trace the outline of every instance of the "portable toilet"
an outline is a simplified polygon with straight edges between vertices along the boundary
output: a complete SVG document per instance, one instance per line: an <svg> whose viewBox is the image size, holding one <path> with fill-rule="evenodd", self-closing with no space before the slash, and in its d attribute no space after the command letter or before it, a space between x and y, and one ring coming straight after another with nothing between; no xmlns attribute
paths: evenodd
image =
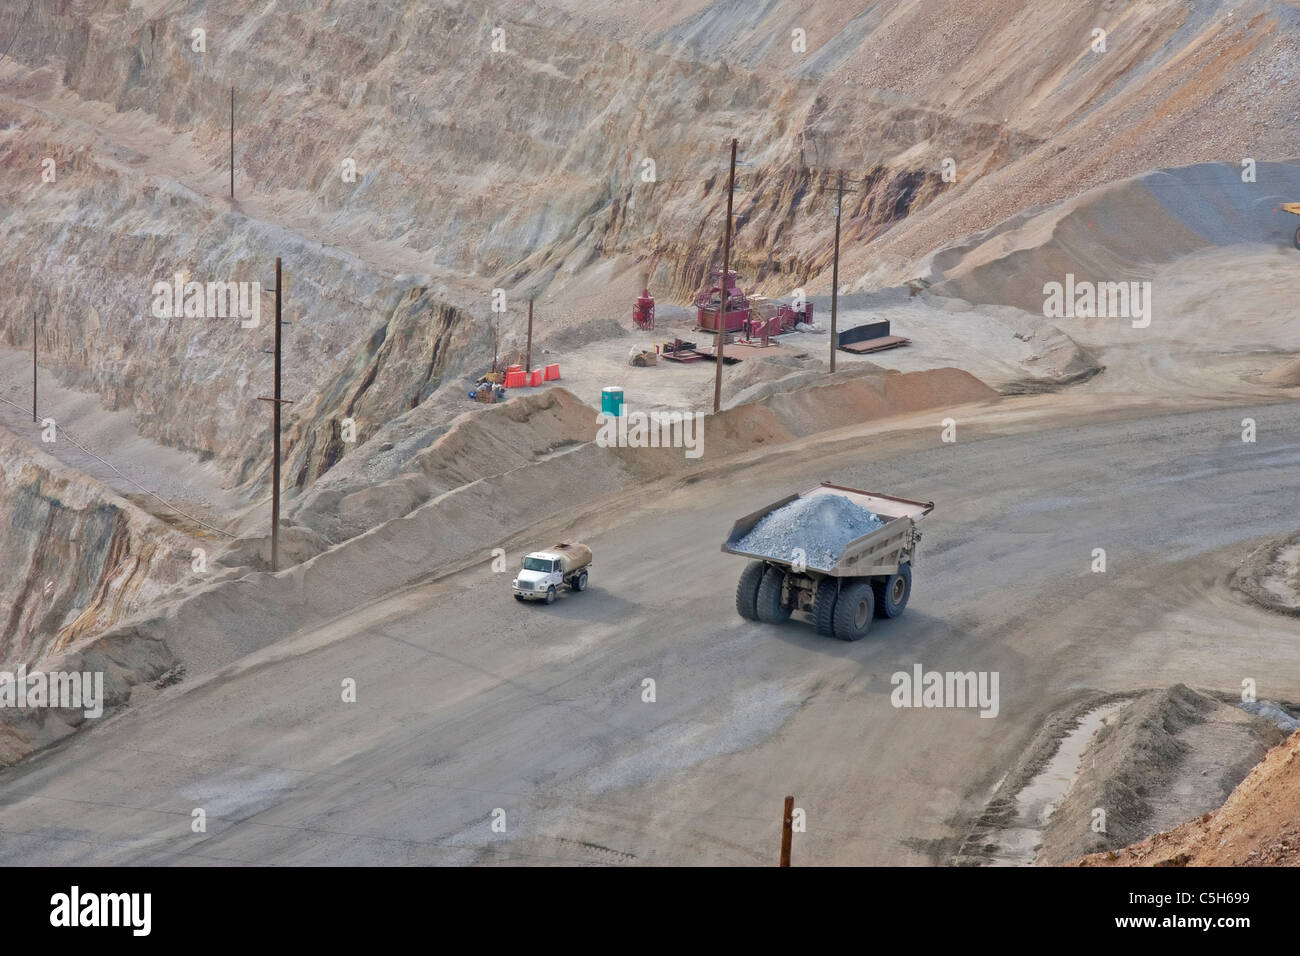
<svg viewBox="0 0 1300 956"><path fill-rule="evenodd" d="M624 396L622 387L613 386L602 389L601 411L606 414L614 416L622 416L624 407Z"/></svg>

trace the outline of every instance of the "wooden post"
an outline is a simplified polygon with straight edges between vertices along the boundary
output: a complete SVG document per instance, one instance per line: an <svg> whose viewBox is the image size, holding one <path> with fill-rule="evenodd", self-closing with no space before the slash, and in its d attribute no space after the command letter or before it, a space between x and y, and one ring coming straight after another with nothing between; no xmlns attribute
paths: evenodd
<svg viewBox="0 0 1300 956"><path fill-rule="evenodd" d="M793 795L785 798L780 859L780 867L789 867L791 863L792 833L794 802Z"/></svg>
<svg viewBox="0 0 1300 956"><path fill-rule="evenodd" d="M235 87L232 85L230 93L230 127L229 150L230 195L230 199L234 200L234 119L235 97Z"/></svg>
<svg viewBox="0 0 1300 956"><path fill-rule="evenodd" d="M531 370L531 349L533 326L533 299L530 298L528 306L528 316L527 337L525 371L527 375Z"/></svg>
<svg viewBox="0 0 1300 956"><path fill-rule="evenodd" d="M731 154L726 219L724 230L724 242L722 272L720 279L720 302L715 340L715 357L716 361L713 410L715 414L719 412L723 364L724 364L725 329L728 301L727 283L729 267L729 253L731 236L734 189L734 178L737 149L737 138L731 140Z"/></svg>
<svg viewBox="0 0 1300 956"><path fill-rule="evenodd" d="M277 256L276 263L275 296L274 375L274 396L258 398L272 403L273 411L272 507L271 526L271 571L278 571L278 541L281 487L281 406L293 402L282 399L281 384L282 356L282 282L281 259Z"/></svg>
<svg viewBox="0 0 1300 956"><path fill-rule="evenodd" d="M843 173L841 172L838 179L834 245L830 328L830 347L829 370L833 374L836 369L836 353L838 348L837 323L838 271L840 243L840 233L843 193Z"/></svg>
<svg viewBox="0 0 1300 956"><path fill-rule="evenodd" d="M273 490L271 546L271 571L278 571L278 541L281 483L281 382L282 360L281 333L282 301L282 288L281 257L276 258L276 274L274 356L273 448Z"/></svg>

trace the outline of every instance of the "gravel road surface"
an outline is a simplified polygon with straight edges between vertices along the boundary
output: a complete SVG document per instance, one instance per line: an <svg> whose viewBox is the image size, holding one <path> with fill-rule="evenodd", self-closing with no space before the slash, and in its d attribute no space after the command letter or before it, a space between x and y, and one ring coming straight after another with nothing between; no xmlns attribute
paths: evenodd
<svg viewBox="0 0 1300 956"><path fill-rule="evenodd" d="M236 863L316 864L587 863L775 863L783 796L793 793L809 822L794 844L794 863L942 863L1044 717L1083 690L1115 691L1173 684L1232 692L1253 676L1261 697L1300 700L1300 650L1292 620L1258 610L1227 587L1228 574L1255 542L1293 530L1300 473L1300 429L1293 405L1270 405L1027 430L959 425L957 444L940 444L939 425L922 415L884 440L836 440L720 468L715 477L583 513L568 525L532 529L520 552L557 533L575 532L596 552L590 588L547 607L520 605L510 598L509 576L482 567L400 593L316 631L279 642L212 675L170 687L0 777L0 864ZM821 479L937 502L925 523L909 612L853 645L821 637L801 620L779 628L741 621L732 594L743 562L718 550L735 517ZM920 663L926 670L997 671L1001 698L997 718L982 719L976 709L895 709L890 676ZM1241 442L1242 418L1257 419L1258 442ZM196 808L206 812L206 833L191 831ZM341 700L347 680L356 680L356 703ZM1106 572L1092 572L1097 548L1105 549Z"/></svg>

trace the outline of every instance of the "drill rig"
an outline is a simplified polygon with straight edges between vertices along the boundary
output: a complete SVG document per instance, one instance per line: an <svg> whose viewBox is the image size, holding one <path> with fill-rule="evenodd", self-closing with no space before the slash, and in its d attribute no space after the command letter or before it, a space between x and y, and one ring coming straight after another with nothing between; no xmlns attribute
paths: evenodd
<svg viewBox="0 0 1300 956"><path fill-rule="evenodd" d="M696 328L716 334L720 320L725 334L743 332L748 339L764 338L793 330L798 323L813 323L813 307L811 302L805 302L800 309L788 304L769 302L747 296L737 284L737 272L728 269L725 284L725 303L721 268L711 272L712 286L696 295L694 302L697 312Z"/></svg>

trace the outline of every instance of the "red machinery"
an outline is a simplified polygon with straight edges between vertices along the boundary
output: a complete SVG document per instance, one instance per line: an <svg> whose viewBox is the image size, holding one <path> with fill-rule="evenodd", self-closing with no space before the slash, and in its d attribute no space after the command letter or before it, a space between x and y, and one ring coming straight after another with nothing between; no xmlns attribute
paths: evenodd
<svg viewBox="0 0 1300 956"><path fill-rule="evenodd" d="M711 274L714 281L712 286L695 297L694 303L697 309L697 328L717 333L718 325L718 317L722 301L721 282L722 269L714 269ZM737 274L734 270L728 270L726 281L727 302L725 308L723 330L728 333L740 331L744 326L745 321L750 317L751 307L748 299L735 282Z"/></svg>
<svg viewBox="0 0 1300 956"><path fill-rule="evenodd" d="M641 330L652 330L654 326L654 299L649 293L647 288L635 302L633 312L634 325Z"/></svg>
<svg viewBox="0 0 1300 956"><path fill-rule="evenodd" d="M748 339L765 338L792 330L799 323L813 323L813 305L807 301L801 310L787 304L752 301L736 284L736 272L729 269L727 279L727 303L724 328L725 333L744 332ZM721 269L712 271L714 282L711 288L698 294L694 300L697 310L696 328L716 333L721 299L720 283Z"/></svg>

